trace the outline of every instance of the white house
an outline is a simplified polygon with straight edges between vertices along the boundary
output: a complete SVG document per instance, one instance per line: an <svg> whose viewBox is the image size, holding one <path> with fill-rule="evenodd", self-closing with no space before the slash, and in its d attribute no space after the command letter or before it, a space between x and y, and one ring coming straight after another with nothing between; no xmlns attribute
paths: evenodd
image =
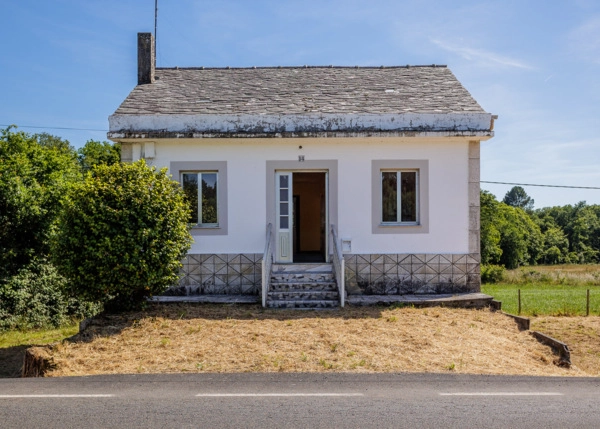
<svg viewBox="0 0 600 429"><path fill-rule="evenodd" d="M192 234L195 240L184 264L180 286L201 294L263 294L264 302L285 298L275 292L287 292L298 301L316 297L300 280L335 282L340 293L333 298L343 303L346 294L458 293L480 291L479 214L479 143L492 137L494 117L482 109L446 66L350 67L155 68L153 36L147 32L138 35L138 84L109 119L109 138L122 145L122 161L145 159L151 166L168 167L174 179L181 183L194 209ZM295 269L295 287L280 288L277 275ZM328 268L333 263L334 279L319 278ZM317 298L323 306L332 293Z"/></svg>

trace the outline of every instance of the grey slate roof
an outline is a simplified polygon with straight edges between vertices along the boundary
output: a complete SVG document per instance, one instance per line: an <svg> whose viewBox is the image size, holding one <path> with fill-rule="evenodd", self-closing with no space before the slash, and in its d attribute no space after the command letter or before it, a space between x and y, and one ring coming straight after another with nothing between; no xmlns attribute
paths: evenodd
<svg viewBox="0 0 600 429"><path fill-rule="evenodd" d="M114 115L167 115L274 114L279 115L332 114L478 113L485 112L446 66L378 67L289 67L249 68L178 68L156 68L156 82L149 84L136 86L116 111Z"/></svg>

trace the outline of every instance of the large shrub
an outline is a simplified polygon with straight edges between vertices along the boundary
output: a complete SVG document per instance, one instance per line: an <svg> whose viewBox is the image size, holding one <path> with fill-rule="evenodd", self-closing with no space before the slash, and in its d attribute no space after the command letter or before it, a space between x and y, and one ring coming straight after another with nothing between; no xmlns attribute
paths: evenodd
<svg viewBox="0 0 600 429"><path fill-rule="evenodd" d="M189 247L191 240L187 222L189 211L179 184L171 180L164 169L158 171L149 167L142 160L131 164L120 163L96 166L81 184L73 187L66 200L53 246L53 257L60 270L70 281L70 285L79 296L92 301L110 302L109 307L116 309L128 309L136 306L145 298L160 293L177 281L181 260Z"/></svg>
<svg viewBox="0 0 600 429"><path fill-rule="evenodd" d="M0 330L9 329L56 328L69 322L73 319L80 319L94 314L101 310L99 305L79 300L69 296L66 279L58 273L54 266L43 259L34 258L27 266L22 268L18 273L7 280L0 283Z"/></svg>
<svg viewBox="0 0 600 429"><path fill-rule="evenodd" d="M487 265L481 264L481 282L485 284L493 283L497 283L501 282L504 278L504 274L506 270L504 266L498 265L492 265L494 264Z"/></svg>

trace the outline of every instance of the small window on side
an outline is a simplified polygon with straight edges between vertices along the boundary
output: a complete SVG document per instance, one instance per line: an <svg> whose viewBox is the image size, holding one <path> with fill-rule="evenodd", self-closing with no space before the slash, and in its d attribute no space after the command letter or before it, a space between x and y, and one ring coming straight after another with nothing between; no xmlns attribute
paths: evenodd
<svg viewBox="0 0 600 429"><path fill-rule="evenodd" d="M217 190L218 184L218 172L186 172L182 174L182 186L190 207L190 223L203 227L215 227L219 226L218 217L218 194Z"/></svg>
<svg viewBox="0 0 600 429"><path fill-rule="evenodd" d="M398 171L381 171L381 220L382 224L400 224L415 225L419 223L418 202L418 170L402 170Z"/></svg>

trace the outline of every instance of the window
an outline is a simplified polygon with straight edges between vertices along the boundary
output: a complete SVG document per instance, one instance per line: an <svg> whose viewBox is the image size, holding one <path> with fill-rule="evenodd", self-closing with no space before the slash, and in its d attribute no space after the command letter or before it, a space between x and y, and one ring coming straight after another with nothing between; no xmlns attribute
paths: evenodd
<svg viewBox="0 0 600 429"><path fill-rule="evenodd" d="M371 171L372 195L371 199L372 229L372 234L396 234L429 233L429 160L407 160L372 160Z"/></svg>
<svg viewBox="0 0 600 429"><path fill-rule="evenodd" d="M178 179L192 208L192 215L189 220L193 226L190 232L194 236L219 235L228 235L227 165L226 161L172 161L169 166L172 177Z"/></svg>
<svg viewBox="0 0 600 429"><path fill-rule="evenodd" d="M411 171L381 171L382 215L381 223L410 224L418 224L418 170Z"/></svg>
<svg viewBox="0 0 600 429"><path fill-rule="evenodd" d="M217 201L218 195L217 191L218 181L218 172L184 172L182 175L182 186L185 194L190 204L191 210L190 223L205 227L218 227L218 205Z"/></svg>

